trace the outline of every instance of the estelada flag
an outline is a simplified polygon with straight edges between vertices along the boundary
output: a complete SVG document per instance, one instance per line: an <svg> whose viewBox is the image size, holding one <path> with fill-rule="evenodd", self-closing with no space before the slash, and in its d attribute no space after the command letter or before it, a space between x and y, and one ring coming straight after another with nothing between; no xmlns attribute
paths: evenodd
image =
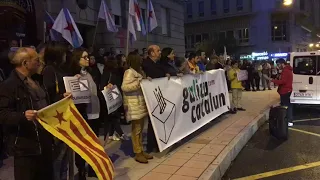
<svg viewBox="0 0 320 180"><path fill-rule="evenodd" d="M74 150L77 153L88 163L89 163L96 173L99 179L100 180L112 180L114 176L114 168L112 163L108 156L105 152L97 137L78 111L73 102L71 98L65 98L43 109L38 111L37 119L42 126L49 132L54 136L61 140Z"/></svg>

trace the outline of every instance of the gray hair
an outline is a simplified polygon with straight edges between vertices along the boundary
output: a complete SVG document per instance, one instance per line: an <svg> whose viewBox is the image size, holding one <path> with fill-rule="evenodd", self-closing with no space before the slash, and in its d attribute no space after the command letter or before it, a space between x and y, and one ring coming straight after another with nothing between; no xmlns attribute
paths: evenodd
<svg viewBox="0 0 320 180"><path fill-rule="evenodd" d="M22 47L20 48L15 52L13 56L10 60L11 64L15 65L16 66L21 66L23 62L31 58L30 53L29 55L30 51L30 48Z"/></svg>

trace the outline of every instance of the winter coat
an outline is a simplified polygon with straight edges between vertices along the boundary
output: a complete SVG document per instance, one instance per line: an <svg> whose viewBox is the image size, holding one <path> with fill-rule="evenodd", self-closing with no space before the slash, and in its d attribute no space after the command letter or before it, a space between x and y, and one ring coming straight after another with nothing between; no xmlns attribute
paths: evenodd
<svg viewBox="0 0 320 180"><path fill-rule="evenodd" d="M279 80L273 80L271 81L278 85L279 85L278 92L281 95L286 94L290 92L292 92L293 74L292 70L294 69L289 65L286 65L282 71L281 75Z"/></svg>
<svg viewBox="0 0 320 180"><path fill-rule="evenodd" d="M143 94L140 85L141 79L142 81L143 76L133 69L131 68L127 70L126 70L124 74L123 82L121 87L123 92L123 96L124 106L126 116L126 120L129 121L142 119L148 115L148 112Z"/></svg>

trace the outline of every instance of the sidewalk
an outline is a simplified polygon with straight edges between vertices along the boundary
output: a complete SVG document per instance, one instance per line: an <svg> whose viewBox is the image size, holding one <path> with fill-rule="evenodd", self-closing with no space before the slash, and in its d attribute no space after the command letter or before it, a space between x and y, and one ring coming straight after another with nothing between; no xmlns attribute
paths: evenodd
<svg viewBox="0 0 320 180"><path fill-rule="evenodd" d="M112 142L106 145L106 150L114 163L116 174L116 180L136 180L140 179L145 180L198 180L220 179L229 166L232 161L255 132L258 128L258 122L265 120L264 111L271 105L276 103L279 99L277 92L273 89L272 91L254 92L244 92L243 97L243 107L248 111L239 113L235 115L224 115L214 120L196 132L182 140L178 143L162 153L152 154L156 157L147 164L141 164L136 162L133 158L132 146L131 141L119 142ZM14 180L13 175L13 159L9 158L4 162L5 164L0 170L0 179L10 180ZM130 134L131 130L131 126L122 126L125 133Z"/></svg>
<svg viewBox="0 0 320 180"><path fill-rule="evenodd" d="M121 147L116 149L112 148L107 149L108 154L112 157L117 157L114 163L116 174L116 180L135 180L139 179L144 180L195 180L220 179L228 168L231 162L236 156L258 128L258 123L262 123L266 119L264 113L270 105L274 104L279 100L279 96L275 90L270 91L258 92L244 92L243 97L243 107L248 110L245 112L240 112L235 115L224 115L200 129L192 135L163 153L155 154L155 159L150 161L147 165L137 163L132 157L128 156L128 152L123 152L122 149L127 149L123 143Z"/></svg>

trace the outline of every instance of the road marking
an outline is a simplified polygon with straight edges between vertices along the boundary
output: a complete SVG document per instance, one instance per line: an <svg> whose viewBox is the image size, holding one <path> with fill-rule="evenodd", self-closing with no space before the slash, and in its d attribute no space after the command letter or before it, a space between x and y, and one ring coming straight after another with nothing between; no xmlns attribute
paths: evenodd
<svg viewBox="0 0 320 180"><path fill-rule="evenodd" d="M315 133L302 130L293 128L289 128L289 129L294 131L299 132L306 134L315 136L320 137L320 134Z"/></svg>
<svg viewBox="0 0 320 180"><path fill-rule="evenodd" d="M265 178L275 176L292 172L302 170L311 168L318 167L320 166L320 161L317 162L309 163L308 164L300 165L292 167L267 172L254 175L240 178L234 179L235 180L253 180ZM302 130L293 128L289 128L290 130L306 134L315 136L320 137L320 134L315 133ZM313 118L316 119L320 120L320 118Z"/></svg>
<svg viewBox="0 0 320 180"><path fill-rule="evenodd" d="M320 166L320 161L317 162L309 163L308 164L300 165L292 167L276 170L254 175L241 178L235 179L233 180L255 180L270 177L279 175L284 174L301 170L312 168Z"/></svg>
<svg viewBox="0 0 320 180"><path fill-rule="evenodd" d="M300 122L313 121L320 120L320 118L308 118L310 119L305 119L295 120L292 122Z"/></svg>

